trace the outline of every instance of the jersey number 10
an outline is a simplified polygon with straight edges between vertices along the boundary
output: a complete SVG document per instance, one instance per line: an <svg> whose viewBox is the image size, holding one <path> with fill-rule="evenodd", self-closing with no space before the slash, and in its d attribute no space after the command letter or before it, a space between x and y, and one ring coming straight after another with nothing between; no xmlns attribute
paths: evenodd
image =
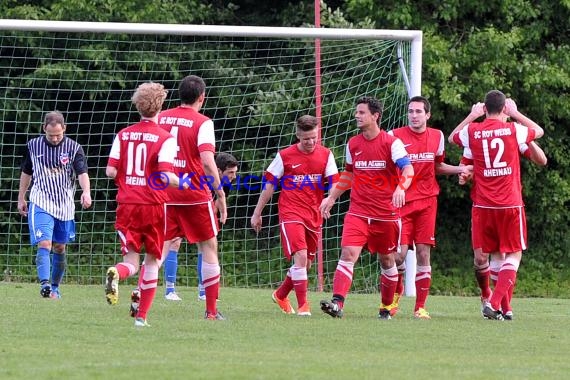
<svg viewBox="0 0 570 380"><path fill-rule="evenodd" d="M133 169L136 176L144 177L145 173L145 168L147 157L147 147L145 143L140 143L135 147L135 143L131 141L128 143L127 152L127 164L126 175L133 175Z"/></svg>

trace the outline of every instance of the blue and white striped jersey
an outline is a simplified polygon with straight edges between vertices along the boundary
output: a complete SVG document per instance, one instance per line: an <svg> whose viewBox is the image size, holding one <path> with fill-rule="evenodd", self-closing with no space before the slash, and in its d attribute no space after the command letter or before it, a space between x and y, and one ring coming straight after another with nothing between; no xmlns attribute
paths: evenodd
<svg viewBox="0 0 570 380"><path fill-rule="evenodd" d="M29 200L47 212L55 218L64 221L74 219L75 209L74 199L76 188L76 176L87 172L87 164L84 152L80 144L65 136L58 145L51 145L44 135L30 140L27 145L27 153L21 167L23 172L32 176L32 182Z"/></svg>

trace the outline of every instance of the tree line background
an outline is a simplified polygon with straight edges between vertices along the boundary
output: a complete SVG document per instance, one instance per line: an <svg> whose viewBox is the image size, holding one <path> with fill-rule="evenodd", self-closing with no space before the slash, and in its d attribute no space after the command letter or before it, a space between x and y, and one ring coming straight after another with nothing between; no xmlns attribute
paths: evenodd
<svg viewBox="0 0 570 380"><path fill-rule="evenodd" d="M424 32L423 52L422 95L428 97L432 105L431 126L442 129L446 135L466 116L474 102L481 101L488 89L500 89L517 102L520 110L544 127L546 136L539 141L549 160L547 167L541 168L523 161L523 185L528 219L529 251L524 256L517 292L533 296L570 296L570 273L568 253L570 249L570 184L568 178L570 163L568 119L570 111L570 33L568 25L570 18L570 1L536 1L514 0L481 2L475 1L401 1L348 0L322 2L322 27L397 29L418 29ZM313 24L313 1L269 1L248 0L222 1L62 0L44 1L0 0L0 10L3 18L116 22L285 26L303 26ZM446 294L474 288L470 245L463 237L468 233L470 202L467 191L450 180L442 180L439 201L437 248L432 255L435 291ZM18 173L6 170L8 157L18 154L8 147L22 145L26 141L14 141L14 132L18 126L12 123L16 100L6 95L0 116L2 121L2 167L0 179L0 226L8 232L18 216L9 213L9 204L16 201ZM13 59L10 49L2 44L0 60L3 68ZM448 163L457 163L461 153L459 149L447 146ZM1 77L1 87L7 87L10 78ZM173 81L182 76L173 72ZM102 78L113 84L115 78ZM102 92L95 97L107 96ZM22 71L27 71L24 61Z"/></svg>

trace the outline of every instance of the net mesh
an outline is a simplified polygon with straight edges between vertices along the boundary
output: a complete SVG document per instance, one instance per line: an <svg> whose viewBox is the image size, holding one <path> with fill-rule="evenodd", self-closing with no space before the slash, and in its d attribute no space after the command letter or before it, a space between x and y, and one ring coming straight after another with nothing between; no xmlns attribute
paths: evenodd
<svg viewBox="0 0 570 380"><path fill-rule="evenodd" d="M1 163L0 226L0 265L6 277L22 281L35 281L34 249L30 246L27 220L19 216L17 209L18 182L23 150L28 140L41 134L42 116L47 111L57 109L63 112L67 123L67 135L82 144L88 158L93 200L93 208L76 212L77 232L76 243L68 245L68 268L64 282L101 284L107 266L120 261L120 246L114 231L115 185L104 175L107 159L114 136L120 129L138 121L139 117L130 100L134 89L144 81L162 82L170 92L164 107L177 106L177 87L180 79L189 74L201 75L207 85L206 102L202 111L214 120L218 150L232 153L240 162L237 182L228 194L228 221L218 236L223 286L256 287L274 286L280 282L290 264L283 259L279 241L276 193L264 211L264 228L257 236L248 224L261 190L248 175L260 177L278 150L295 142L294 121L303 114L315 114L315 39L223 37L1 31L0 36L0 88L5 97L0 106L2 129L0 151ZM411 43L391 40L337 40L321 39L322 106L322 143L333 150L339 168L344 167L344 148L347 140L356 133L353 113L356 99L365 95L375 96L383 101L385 107L381 125L388 130L405 122L407 93L398 61L400 55L408 66ZM324 286L329 290L338 258L343 215L347 208L348 193L335 206L333 217L326 222L323 230ZM374 256L363 254L354 271L354 291L376 290L378 264ZM196 247L183 243L179 256L178 285L196 286ZM310 272L310 287L317 286L315 269Z"/></svg>

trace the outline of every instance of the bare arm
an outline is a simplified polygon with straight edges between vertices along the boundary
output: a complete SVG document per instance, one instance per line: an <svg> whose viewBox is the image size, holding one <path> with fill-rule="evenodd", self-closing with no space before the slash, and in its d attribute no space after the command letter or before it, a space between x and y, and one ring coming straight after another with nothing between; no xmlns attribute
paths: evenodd
<svg viewBox="0 0 570 380"><path fill-rule="evenodd" d="M20 180L19 184L18 203L18 209L19 213L23 216L28 216L28 210L26 198L26 194L29 187L31 183L32 176L23 172L21 172Z"/></svg>
<svg viewBox="0 0 570 380"><path fill-rule="evenodd" d="M327 197L323 199L319 208L320 211L323 218L328 219L330 216L330 211L334 205L335 202L344 192L352 187L353 173L345 171L340 173L339 181L334 184Z"/></svg>
<svg viewBox="0 0 570 380"><path fill-rule="evenodd" d="M210 151L205 151L200 153L201 161L206 175L213 179L211 185L215 193L217 198L215 202L217 210L220 212L220 223L225 224L227 217L227 210L225 194L220 182L219 173L215 162L214 153Z"/></svg>
<svg viewBox="0 0 570 380"><path fill-rule="evenodd" d="M456 166L447 164L443 162L439 163L435 163L435 173L439 175L456 175L460 174L464 172L464 168L460 166Z"/></svg>
<svg viewBox="0 0 570 380"><path fill-rule="evenodd" d="M252 227L258 234L261 229L262 225L262 213L265 206L269 201L272 197L275 189L273 183L269 182L266 182L258 200L256 207L250 221Z"/></svg>
<svg viewBox="0 0 570 380"><path fill-rule="evenodd" d="M413 167L410 163L409 165L404 166L402 170L401 179L396 187L392 198L392 202L395 207L399 208L405 205L405 192L410 186L414 176L414 171Z"/></svg>
<svg viewBox="0 0 570 380"><path fill-rule="evenodd" d="M485 114L484 108L484 104L479 102L473 105L470 114L459 124L457 126L451 133L448 138L449 143L454 143L453 139L455 135L461 131L465 126L474 121Z"/></svg>
<svg viewBox="0 0 570 380"><path fill-rule="evenodd" d="M545 166L547 163L547 158L544 152L536 142L532 141L528 144L530 154L529 159L536 164L540 166Z"/></svg>
<svg viewBox="0 0 570 380"><path fill-rule="evenodd" d="M512 99L508 98L510 99L506 99L504 113L519 123L535 131L535 139L541 138L544 134L544 130L535 122L518 111L516 103Z"/></svg>
<svg viewBox="0 0 570 380"><path fill-rule="evenodd" d="M90 193L90 179L87 173L83 173L78 176L78 181L80 186L83 191L81 195L81 204L84 209L91 207L92 201Z"/></svg>
<svg viewBox="0 0 570 380"><path fill-rule="evenodd" d="M107 177L114 179L116 177L117 173L117 168L116 168L112 166L107 166L106 169L106 173Z"/></svg>

